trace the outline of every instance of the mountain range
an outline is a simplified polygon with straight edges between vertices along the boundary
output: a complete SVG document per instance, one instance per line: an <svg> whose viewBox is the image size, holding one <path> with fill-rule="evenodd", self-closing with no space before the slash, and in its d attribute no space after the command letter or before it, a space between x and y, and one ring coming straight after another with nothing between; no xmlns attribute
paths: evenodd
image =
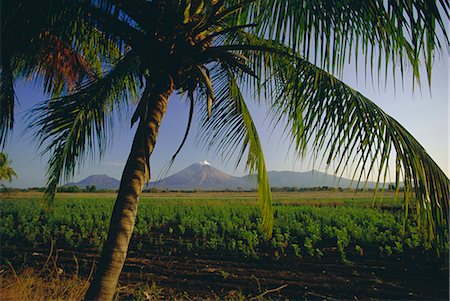
<svg viewBox="0 0 450 301"><path fill-rule="evenodd" d="M227 189L232 190L248 190L256 188L256 180L253 176L248 176L237 177L229 175L217 169L205 160L199 163L195 163L177 173L157 181L148 183L145 189L156 188L174 190L223 190ZM268 171L270 187L291 187L300 188L329 187L356 188L356 182L344 178L340 178L324 173L317 171L300 172L282 171ZM92 175L79 182L66 184L65 186L76 186L83 187L95 185L97 189L119 189L120 181L106 175ZM375 187L375 183L369 181L366 188L371 188Z"/></svg>

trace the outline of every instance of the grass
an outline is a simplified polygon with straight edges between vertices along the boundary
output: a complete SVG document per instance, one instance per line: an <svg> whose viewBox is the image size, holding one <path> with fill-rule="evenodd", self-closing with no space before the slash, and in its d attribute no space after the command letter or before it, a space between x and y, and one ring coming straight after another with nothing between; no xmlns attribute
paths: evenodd
<svg viewBox="0 0 450 301"><path fill-rule="evenodd" d="M30 300L40 301L53 300L82 300L88 288L89 284L88 278L74 274L66 273L59 267L54 270L50 270L46 268L39 270L35 268L26 268L18 273L12 267L7 270L3 270L1 275L0 300L5 301ZM125 285L119 285L116 289L114 300L160 300L167 296L169 300L181 299L175 295L164 295L164 290L158 287L154 284L142 283L136 283Z"/></svg>
<svg viewBox="0 0 450 301"><path fill-rule="evenodd" d="M80 276L76 273L65 272L55 264L53 267L45 267L39 270L35 268L27 267L17 273L12 266L6 269L0 271L0 300L5 301L30 300L36 301L59 300L82 300L89 286L89 277ZM284 288L283 287L265 291L256 296L246 295L240 291L232 290L223 294L223 291L220 297L213 292L208 296L190 296L188 292L176 292L172 290L159 287L154 283L138 282L124 285L119 284L116 289L113 300L134 300L138 301L177 300L264 300L272 294Z"/></svg>
<svg viewBox="0 0 450 301"><path fill-rule="evenodd" d="M64 270L62 265L59 265L57 261L58 257L56 251L56 255L49 255L42 268L32 267L24 267L17 272L10 263L7 268L0 271L0 300L5 301L30 300L40 301L53 300L82 300L89 286L89 282L92 276L93 269L88 276L80 276L77 267L75 271L69 270ZM158 287L153 283L151 284L138 282L138 283L123 285L118 285L114 296L114 300L160 300L165 296L162 289ZM179 299L176 295L170 294L165 294L169 299L174 300Z"/></svg>
<svg viewBox="0 0 450 301"><path fill-rule="evenodd" d="M81 300L85 293L88 287L88 281L85 277L80 277L76 274L68 274L61 268L55 266L55 269L44 268L41 270L29 267L25 268L17 273L11 266L6 270L2 270L1 276L0 299L4 301L29 300Z"/></svg>

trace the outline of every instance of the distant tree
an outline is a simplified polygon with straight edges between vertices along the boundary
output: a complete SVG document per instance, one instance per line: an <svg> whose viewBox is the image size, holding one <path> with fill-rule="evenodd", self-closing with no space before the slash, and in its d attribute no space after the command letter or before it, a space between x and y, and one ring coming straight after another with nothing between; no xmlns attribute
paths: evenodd
<svg viewBox="0 0 450 301"><path fill-rule="evenodd" d="M96 192L97 190L95 185L90 185L92 186L86 186L84 190L86 192Z"/></svg>
<svg viewBox="0 0 450 301"><path fill-rule="evenodd" d="M167 191L165 189L155 188L157 187L153 187L147 190L147 192L153 193L158 193Z"/></svg>
<svg viewBox="0 0 450 301"><path fill-rule="evenodd" d="M80 187L76 186L62 186L64 187L60 187L59 190L61 192L67 192L72 193L79 192L81 191Z"/></svg>
<svg viewBox="0 0 450 301"><path fill-rule="evenodd" d="M86 298L111 300L126 257L136 218L139 196L150 175L150 156L153 152L162 118L166 112L170 96L178 90L190 105L187 129L175 157L183 145L189 132L196 107L201 112L199 121L203 141L228 158L237 150L238 162L245 156L246 167L257 175L259 200L262 207L262 229L271 236L273 221L272 198L261 144L244 95L264 96L274 123L286 123L286 132L291 135L294 149L300 156L305 154L308 143L316 154L321 151L327 164L337 159L339 169L351 166L369 172L378 166L380 179L384 177L392 150L397 154L396 169L398 177L403 176L406 197L415 192L415 198L405 198L405 202L414 201L420 210L421 225L429 229L429 239L445 246L447 238L449 194L448 179L423 148L401 125L372 102L334 76L342 74L344 63L353 56L358 60L359 50L364 54L366 67L385 72L392 61L394 74L399 64L402 75L406 64L412 66L413 77L419 78L419 62L423 60L429 78L435 51L449 43L445 26L449 18L449 1L313 0L153 0L124 1L120 0L77 1L46 2L3 0L10 6L2 11L2 22L6 22L11 41L4 43L2 25L2 75L24 74L10 71L13 64L4 64L3 53L12 54L13 60L24 61L15 51L14 37L21 37L14 31L26 32L28 27L39 34L31 36L39 41L44 40L47 30L62 39L66 30L75 43L96 35L85 48L75 47L84 57L99 58L108 55L103 37L124 52L119 58L104 60L97 75L84 78L74 90L39 105L31 114L32 126L37 131L40 142L47 142L50 155L47 197L51 200L61 179L73 175L76 166L94 146L98 144L101 153L110 134L111 114L140 100L130 123L138 125L129 156L124 169L106 243ZM60 18L58 14L49 19L45 11L58 7L65 21L72 19L62 7L67 7L82 26L91 30L82 35L74 33L75 26L68 21L42 28L38 19L44 17L42 23ZM3 127L2 140L11 122L11 92L8 98L1 97ZM23 11L24 3L36 10L36 19L30 9L25 20L15 13ZM443 32L443 39L438 38L438 31Z"/></svg>
<svg viewBox="0 0 450 301"><path fill-rule="evenodd" d="M8 160L8 157L6 153L2 152L0 152L0 181L4 181L5 180L11 182L13 178L13 177L17 177L17 175L11 166L12 161Z"/></svg>
<svg viewBox="0 0 450 301"><path fill-rule="evenodd" d="M391 183L389 184L388 185L388 190L392 191L396 191L397 190L402 191L402 188L400 184Z"/></svg>
<svg viewBox="0 0 450 301"><path fill-rule="evenodd" d="M30 191L45 192L46 190L46 188L44 187L33 187L26 189L26 191Z"/></svg>

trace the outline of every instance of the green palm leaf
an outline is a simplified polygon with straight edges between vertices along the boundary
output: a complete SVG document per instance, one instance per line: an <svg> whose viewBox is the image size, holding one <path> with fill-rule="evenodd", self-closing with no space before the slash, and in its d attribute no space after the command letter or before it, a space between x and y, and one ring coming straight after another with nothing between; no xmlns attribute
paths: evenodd
<svg viewBox="0 0 450 301"><path fill-rule="evenodd" d="M12 160L8 160L8 156L6 153L0 152L0 181L5 180L9 181L10 182L12 181L13 177L17 177L17 175L10 165L11 165Z"/></svg>
<svg viewBox="0 0 450 301"><path fill-rule="evenodd" d="M237 166L247 152L247 157L245 165L247 170L252 174L256 174L258 186L258 198L262 213L262 229L268 236L272 236L273 224L273 213L271 192L262 148L256 128L237 82L231 69L226 65L216 67L213 74L213 84L216 88L215 94L217 100L211 111L211 114L205 113L203 115L201 126L201 140L209 149L214 148L229 160L240 146L240 150L237 154L238 157ZM209 110L201 110L204 112Z"/></svg>
<svg viewBox="0 0 450 301"><path fill-rule="evenodd" d="M447 47L449 41L445 28L450 9L450 3L444 0L434 1L419 0L409 1L390 1L370 0L366 1L352 0L321 0L317 1L277 0L254 1L247 9L242 11L241 20L247 23L247 19L259 25L255 30L259 37L264 36L290 46L296 52L300 51L305 58L318 64L327 70L341 70L347 60L354 56L358 62L359 50L363 53L366 67L370 70L388 68L387 61L400 62L403 75L403 60L406 59L413 68L414 76L419 77L419 62L424 61L430 78L434 49ZM444 36L445 44L440 44L439 33ZM393 65L392 72L396 72Z"/></svg>
<svg viewBox="0 0 450 301"><path fill-rule="evenodd" d="M33 121L30 127L40 133L37 137L42 145L46 145L44 152L49 152L51 156L49 163L46 198L51 204L60 181L69 178L74 174L76 165L81 163L89 151L98 149L100 157L105 149L107 139L111 138L111 130L113 118L112 111L128 106L131 101L138 98L140 81L138 76L135 72L139 64L137 57L131 52L124 56L110 72L103 77L87 83L78 91L73 94L59 98L46 101L34 108L30 115Z"/></svg>
<svg viewBox="0 0 450 301"><path fill-rule="evenodd" d="M0 145L3 149L7 137L7 133L13 128L14 120L14 107L15 103L14 86L14 80L11 68L8 62L2 66L0 73L0 117ZM3 51L2 56L6 55ZM9 61L7 58L5 61Z"/></svg>
<svg viewBox="0 0 450 301"><path fill-rule="evenodd" d="M358 181L372 173L378 167L377 182L386 182L389 165L389 158L393 150L396 155L395 172L398 186L402 176L405 192L404 200L407 207L410 202L414 202L414 207L419 216L422 226L428 229L428 238L431 242L436 238L442 248L448 239L447 232L449 221L449 179L408 131L371 101L333 76L299 57L295 57L289 62L280 58L277 76L274 77L274 84L268 92L272 97L268 98L268 102L273 108L272 112L276 122L287 119L289 132L292 137L296 151L300 154L304 154L309 144L318 157L320 150L325 163L339 162L335 172L343 171L347 166L359 170ZM415 198L410 197L413 192ZM288 62L290 67L286 68Z"/></svg>
<svg viewBox="0 0 450 301"><path fill-rule="evenodd" d="M89 24L87 16L90 12L83 4L67 0L57 1L49 0L44 3L28 0L18 2L6 0L1 2L1 44L3 45L0 64L1 70L0 119L0 144L4 145L9 132L13 128L14 120L14 82L18 79L33 80L42 85L45 92L53 98L72 92L85 80L91 80L96 76L101 75L103 65L108 60L118 60L120 53L119 48L107 38L105 34Z"/></svg>

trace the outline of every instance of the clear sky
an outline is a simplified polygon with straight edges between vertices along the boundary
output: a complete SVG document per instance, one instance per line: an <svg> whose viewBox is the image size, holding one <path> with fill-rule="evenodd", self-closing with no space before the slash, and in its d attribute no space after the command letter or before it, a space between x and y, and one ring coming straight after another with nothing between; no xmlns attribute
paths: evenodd
<svg viewBox="0 0 450 301"><path fill-rule="evenodd" d="M346 68L343 80L348 84L376 103L408 129L425 148L432 157L448 176L450 168L449 163L449 69L448 54L441 54L434 64L431 92L424 77L421 89L417 88L412 93L411 74L407 71L405 75L405 83L402 89L401 79L397 79L397 86L394 90L392 75L388 78L386 86L373 85L369 76L366 82L362 71L356 77L354 65ZM16 109L16 122L12 138L5 149L18 176L12 183L3 183L7 186L22 187L45 186L46 165L48 157L41 157L37 143L33 138L33 133L25 130L25 113L38 101L46 99L40 87L33 84L21 81L16 83L16 94L18 102ZM325 166L312 166L309 160L299 161L288 149L288 144L281 136L281 129L271 130L269 120L265 118L265 108L254 105L249 105L260 134L265 154L267 169L275 170L306 171L312 169L325 170ZM177 95L173 95L170 100L168 111L163 121L155 150L151 158L152 179L159 177L163 168L176 150L183 136L187 120L188 108ZM78 181L89 175L96 174L105 174L119 179L130 148L135 128L130 129L128 120L116 123L111 144L102 161L86 161L76 174L73 180ZM167 175L173 174L195 162L207 160L214 166L232 175L241 175L245 173L243 165L235 169L235 161L224 162L212 152L208 152L198 145L196 125L189 135L188 141Z"/></svg>

